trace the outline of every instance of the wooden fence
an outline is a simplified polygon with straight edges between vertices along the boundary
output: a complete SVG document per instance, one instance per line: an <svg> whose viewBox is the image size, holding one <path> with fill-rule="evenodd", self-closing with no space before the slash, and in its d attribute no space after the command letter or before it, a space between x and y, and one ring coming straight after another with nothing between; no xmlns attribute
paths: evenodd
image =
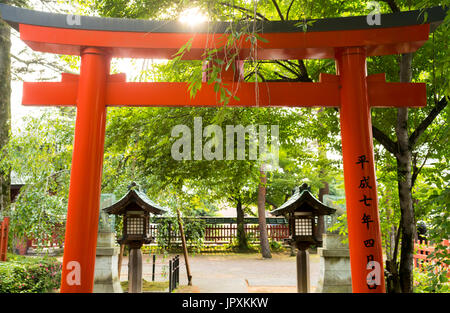
<svg viewBox="0 0 450 313"><path fill-rule="evenodd" d="M233 218L210 217L208 218L195 218L199 220L203 219L206 223L204 231L204 241L205 245L215 244L216 245L231 243L233 239L237 237L237 225ZM18 247L21 254L25 254L31 246L34 250L38 247L45 249L53 249L63 247L64 235L64 225L57 224L55 227L52 235L39 242L33 239L29 239ZM268 218L267 221L271 221L275 224L267 224L268 238L274 241L281 241L289 236L289 232L288 225L284 223L285 219L275 218ZM259 242L259 225L254 223L257 219L246 218L246 224L244 224L244 230L248 238L249 242ZM166 236L169 243L181 243L181 237L177 226L176 230L171 230L169 235ZM158 224L149 224L149 233L152 237L157 238L158 232ZM219 224L224 221L229 222L225 224Z"/></svg>
<svg viewBox="0 0 450 313"><path fill-rule="evenodd" d="M19 244L16 247L20 254L26 254L29 248L36 249L38 248L46 250L61 248L63 247L65 231L65 226L62 224L56 224L54 226L52 234L43 238L39 240L31 238L28 238Z"/></svg>
<svg viewBox="0 0 450 313"><path fill-rule="evenodd" d="M220 244L231 243L233 239L237 237L237 224L208 224L205 226L204 243L207 244ZM284 239L289 237L289 232L288 225L284 224L278 224L276 225L267 225L268 236L269 240L277 241L281 241ZM244 224L244 230L250 242L258 242L260 233L258 224ZM178 230L171 230L167 237L169 243L181 242L181 237ZM152 237L156 238L158 234L158 224L150 224L149 232Z"/></svg>
<svg viewBox="0 0 450 313"><path fill-rule="evenodd" d="M3 221L0 222L0 261L6 261L7 257L8 238L9 230L9 217L5 217L4 216Z"/></svg>
<svg viewBox="0 0 450 313"><path fill-rule="evenodd" d="M54 234L50 237L46 237L40 241L32 239L27 241L27 246L36 249L38 246L42 248L58 248L63 246L63 241L59 235L55 234Z"/></svg>
<svg viewBox="0 0 450 313"><path fill-rule="evenodd" d="M419 240L421 241L415 241L415 253L413 257L414 259L414 266L415 268L424 269L425 266L429 264L429 262L433 261L427 258L431 253L435 251L435 249L436 245L430 244L424 241ZM450 247L449 240L443 240L442 243L449 251ZM447 269L448 269L448 265L444 264L442 266ZM450 277L450 273L448 270L447 275L447 277ZM436 272L440 269L439 268L435 268L435 272Z"/></svg>

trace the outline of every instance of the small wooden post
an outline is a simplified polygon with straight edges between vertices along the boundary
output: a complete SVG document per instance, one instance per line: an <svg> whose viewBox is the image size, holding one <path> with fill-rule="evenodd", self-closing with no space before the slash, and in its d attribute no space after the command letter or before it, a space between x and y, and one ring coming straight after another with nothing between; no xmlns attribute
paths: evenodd
<svg viewBox="0 0 450 313"><path fill-rule="evenodd" d="M120 251L118 261L118 275L120 281L120 279L121 269L123 257L124 249L125 245L123 243L121 244L120 245Z"/></svg>
<svg viewBox="0 0 450 313"><path fill-rule="evenodd" d="M173 289L173 265L172 260L169 260L169 293L171 293Z"/></svg>
<svg viewBox="0 0 450 313"><path fill-rule="evenodd" d="M190 271L188 259L188 254L185 237L183 227L179 209L177 207L177 215L180 232L181 238L182 240L183 250L185 261L186 269L188 280L188 285L191 286L192 286L192 277L190 273Z"/></svg>
<svg viewBox="0 0 450 313"><path fill-rule="evenodd" d="M152 271L152 281L155 281L155 270L156 256L157 255L153 254L153 258Z"/></svg>
<svg viewBox="0 0 450 313"><path fill-rule="evenodd" d="M234 237L233 234L233 225L234 224L230 223L230 229L229 236L230 244L232 244L233 238Z"/></svg>
<svg viewBox="0 0 450 313"><path fill-rule="evenodd" d="M175 258L176 269L175 274L175 286L176 288L179 284L179 256L178 254Z"/></svg>
<svg viewBox="0 0 450 313"><path fill-rule="evenodd" d="M169 220L168 225L168 243L167 248L170 252L171 244L171 237L172 233L171 228L171 223Z"/></svg>

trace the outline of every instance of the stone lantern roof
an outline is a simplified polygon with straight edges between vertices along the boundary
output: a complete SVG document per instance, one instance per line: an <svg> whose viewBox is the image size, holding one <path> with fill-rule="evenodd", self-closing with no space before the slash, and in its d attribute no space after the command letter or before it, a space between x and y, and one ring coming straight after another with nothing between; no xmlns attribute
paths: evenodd
<svg viewBox="0 0 450 313"><path fill-rule="evenodd" d="M121 215L125 214L127 211L132 210L140 209L146 212L158 215L164 214L166 211L164 208L158 205L148 198L146 194L138 190L134 189L130 189L124 196L115 203L110 206L103 209L106 213L110 214Z"/></svg>
<svg viewBox="0 0 450 313"><path fill-rule="evenodd" d="M305 183L300 186L301 187L296 187L292 196L286 202L276 209L270 212L272 214L276 216L284 215L285 216L296 211L301 212L311 212L314 216L325 215L329 215L335 213L335 209L327 206L320 201L312 195L310 191L310 187Z"/></svg>

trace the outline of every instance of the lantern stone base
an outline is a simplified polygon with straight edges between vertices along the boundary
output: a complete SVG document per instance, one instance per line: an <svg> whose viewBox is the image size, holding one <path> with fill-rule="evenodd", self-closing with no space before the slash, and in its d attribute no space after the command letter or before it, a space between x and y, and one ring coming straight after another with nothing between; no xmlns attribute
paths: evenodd
<svg viewBox="0 0 450 313"><path fill-rule="evenodd" d="M99 232L96 251L96 259L94 279L94 284L93 293L121 293L123 292L118 275L118 256L119 248L114 246L114 233L107 233Z"/></svg>
<svg viewBox="0 0 450 313"><path fill-rule="evenodd" d="M341 244L344 237L336 234L323 234L323 248L318 248L318 252L320 257L320 267L317 291L319 293L351 293L352 291L351 279L350 258L348 244Z"/></svg>

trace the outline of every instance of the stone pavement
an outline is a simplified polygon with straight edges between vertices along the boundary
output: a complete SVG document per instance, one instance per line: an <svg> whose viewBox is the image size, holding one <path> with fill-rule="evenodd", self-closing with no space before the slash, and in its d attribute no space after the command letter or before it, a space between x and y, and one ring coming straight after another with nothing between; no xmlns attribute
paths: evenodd
<svg viewBox="0 0 450 313"><path fill-rule="evenodd" d="M272 259L263 259L260 254L224 254L222 255L189 255L189 262L193 284L200 293L235 293L258 292L296 292L296 256L292 257L287 254L273 254ZM315 291L319 274L319 256L316 254L310 254L310 268L311 292ZM172 255L165 259L161 255L157 255L157 262L155 280L160 281L169 280L161 275L162 271L168 272L168 260ZM152 277L152 264L150 255L145 255L143 258L143 274L145 280L151 281ZM180 254L180 286L187 285L187 277L184 259L182 254ZM120 281L127 280L128 260L125 256L123 259Z"/></svg>

